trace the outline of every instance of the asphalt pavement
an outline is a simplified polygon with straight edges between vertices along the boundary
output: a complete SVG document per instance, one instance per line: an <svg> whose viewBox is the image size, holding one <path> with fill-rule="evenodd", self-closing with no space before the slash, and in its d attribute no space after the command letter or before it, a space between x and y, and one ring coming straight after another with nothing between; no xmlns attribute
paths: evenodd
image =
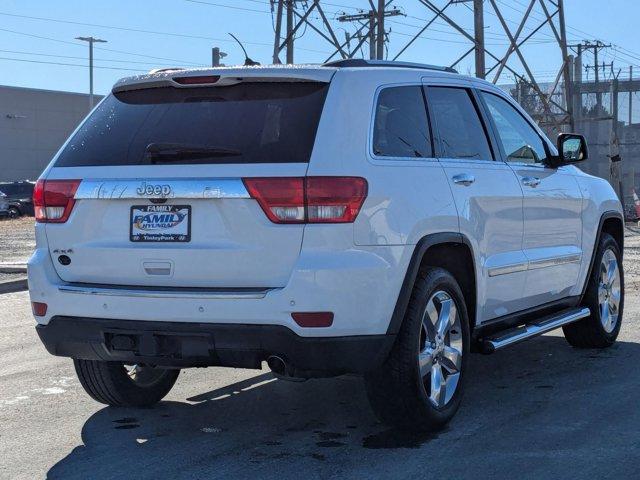
<svg viewBox="0 0 640 480"><path fill-rule="evenodd" d="M405 434L387 428L375 419L366 400L361 378L349 376L295 383L278 380L265 371L214 368L183 371L172 393L156 407L145 409L113 408L97 404L85 394L75 376L71 360L50 356L37 339L26 292L0 295L0 471L0 479L68 478L197 479L207 478L248 479L382 478L459 479L506 478L530 479L563 478L638 478L640 454L640 343L639 298L635 290L628 294L620 342L606 351L571 349L558 331L489 356L473 355L467 390L460 411L446 431L430 435Z"/></svg>

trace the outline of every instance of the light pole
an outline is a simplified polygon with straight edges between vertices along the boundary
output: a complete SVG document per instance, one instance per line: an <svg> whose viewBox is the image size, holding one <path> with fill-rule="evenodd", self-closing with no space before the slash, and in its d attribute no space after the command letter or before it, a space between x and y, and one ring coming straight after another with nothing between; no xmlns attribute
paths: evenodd
<svg viewBox="0 0 640 480"><path fill-rule="evenodd" d="M76 41L77 40L88 42L89 46L89 59L90 95L89 94L90 111L94 105L93 82L93 43L107 43L107 41L102 39L92 37L76 37Z"/></svg>

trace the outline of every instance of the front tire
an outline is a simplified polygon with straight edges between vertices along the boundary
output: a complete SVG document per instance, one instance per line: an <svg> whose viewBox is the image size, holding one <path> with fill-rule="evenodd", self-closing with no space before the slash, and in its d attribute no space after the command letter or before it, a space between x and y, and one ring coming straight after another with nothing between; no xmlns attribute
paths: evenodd
<svg viewBox="0 0 640 480"><path fill-rule="evenodd" d="M591 315L583 320L564 326L563 329L566 340L573 346L579 348L605 348L614 344L620 331L624 304L624 279L621 254L618 244L612 236L606 233L602 233L597 249L593 267L585 295L583 305L589 307L591 311Z"/></svg>
<svg viewBox="0 0 640 480"><path fill-rule="evenodd" d="M454 277L447 271L441 268L428 268L420 273L416 280L407 311L393 348L386 362L379 370L365 376L366 391L373 410L381 421L396 427L414 430L439 430L454 416L460 404L464 385L467 360L469 352L469 322L463 295Z"/></svg>
<svg viewBox="0 0 640 480"><path fill-rule="evenodd" d="M87 393L95 400L106 405L126 407L139 407L150 406L158 402L167 395L175 383L180 371L176 369L164 369L143 365L124 366L123 363L74 359L74 365L81 384Z"/></svg>

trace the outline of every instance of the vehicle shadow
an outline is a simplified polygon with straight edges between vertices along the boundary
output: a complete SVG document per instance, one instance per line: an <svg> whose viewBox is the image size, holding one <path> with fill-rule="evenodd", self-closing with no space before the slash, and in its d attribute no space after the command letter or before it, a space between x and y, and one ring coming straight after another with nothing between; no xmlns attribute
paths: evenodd
<svg viewBox="0 0 640 480"><path fill-rule="evenodd" d="M82 429L82 444L50 468L47 478L250 478L409 477L423 476L428 464L428 474L462 478L511 477L517 474L519 478L572 477L588 471L597 479L616 473L633 477L640 451L640 413L636 400L640 391L637 370L640 363L640 344L620 342L608 350L578 350L569 347L561 336L545 336L490 356L472 355L464 403L451 425L439 434L420 435L397 432L378 423L369 409L361 380L355 376L295 383L277 380L267 373L177 402L169 400L149 409L103 408L88 419Z"/></svg>

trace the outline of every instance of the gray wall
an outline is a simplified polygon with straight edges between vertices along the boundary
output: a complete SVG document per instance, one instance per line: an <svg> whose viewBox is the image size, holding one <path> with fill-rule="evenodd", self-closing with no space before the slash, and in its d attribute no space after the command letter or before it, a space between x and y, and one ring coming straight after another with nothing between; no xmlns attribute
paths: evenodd
<svg viewBox="0 0 640 480"><path fill-rule="evenodd" d="M35 180L50 161L53 156L83 118L87 115L89 108L89 96L84 94L13 87L0 86L0 181L8 181L29 179ZM101 97L95 95L96 104Z"/></svg>

